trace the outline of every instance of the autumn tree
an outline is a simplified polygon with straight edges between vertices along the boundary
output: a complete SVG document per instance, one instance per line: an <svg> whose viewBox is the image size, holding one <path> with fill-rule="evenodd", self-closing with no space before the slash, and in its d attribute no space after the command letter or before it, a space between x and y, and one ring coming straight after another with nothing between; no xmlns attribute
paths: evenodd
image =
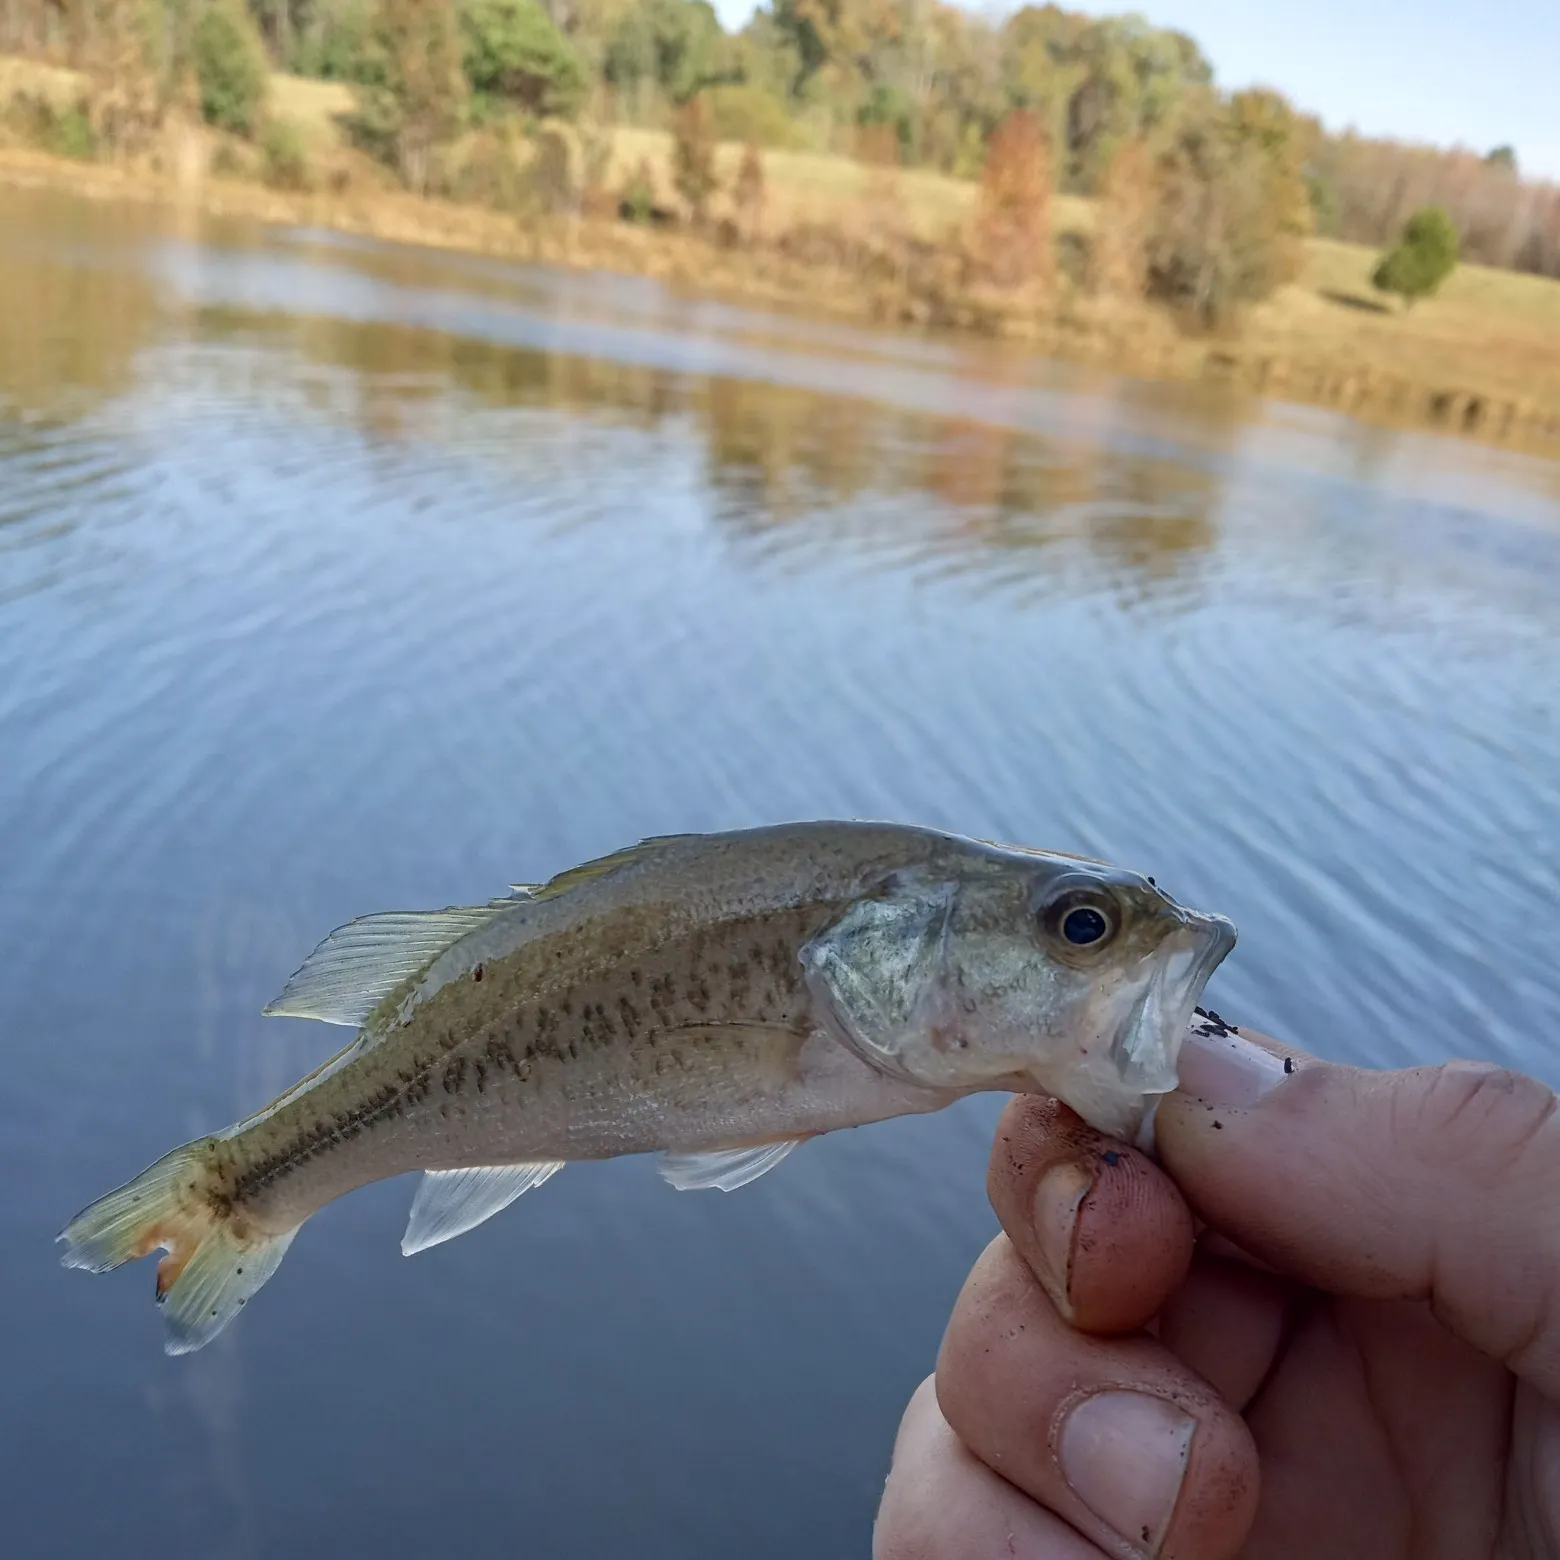
<svg viewBox="0 0 1560 1560"><path fill-rule="evenodd" d="M881 255L891 255L906 232L905 203L901 173L901 145L898 131L892 123L875 122L862 125L855 132L853 149L855 159L865 170L865 187L857 208L860 219L858 233L864 231L874 251Z"/></svg>
<svg viewBox="0 0 1560 1560"><path fill-rule="evenodd" d="M123 152L134 151L161 122L163 103L156 53L138 0L96 0L91 6L79 2L66 7L70 62L87 73L92 85L87 97L91 134L98 145Z"/></svg>
<svg viewBox="0 0 1560 1560"><path fill-rule="evenodd" d="M677 110L673 125L673 177L675 187L686 203L696 224L703 223L710 198L718 188L715 160L716 143L706 106L697 96Z"/></svg>
<svg viewBox="0 0 1560 1560"><path fill-rule="evenodd" d="M977 260L990 279L1002 286L1049 285L1054 282L1055 270L1051 216L1052 182L1049 148L1034 115L1020 110L1008 116L992 135L983 172L975 232Z"/></svg>
<svg viewBox="0 0 1560 1560"><path fill-rule="evenodd" d="M1205 326L1226 323L1242 305L1259 301L1296 276L1304 258L1303 240L1311 228L1312 212L1304 171L1306 132L1284 100L1276 93L1252 90L1222 102L1211 91L1182 120L1172 141L1156 162L1153 231L1149 248L1149 290Z"/></svg>
<svg viewBox="0 0 1560 1560"><path fill-rule="evenodd" d="M1089 286L1099 296L1140 300L1147 290L1149 261L1154 222L1154 163L1144 142L1135 139L1119 147L1104 177L1089 249Z"/></svg>
<svg viewBox="0 0 1560 1560"><path fill-rule="evenodd" d="M745 240L751 242L757 237L761 223L766 197L766 179L762 154L756 145L749 143L744 149L732 191L733 201Z"/></svg>
<svg viewBox="0 0 1560 1560"><path fill-rule="evenodd" d="M409 187L420 193L426 189L433 149L457 131L465 117L468 93L462 66L462 47L453 7L445 0L381 0L373 24L360 96L359 133L396 167Z"/></svg>
<svg viewBox="0 0 1560 1560"><path fill-rule="evenodd" d="M1001 35L1002 76L1009 100L1037 115L1056 153L1059 179L1068 188L1095 193L1118 148L1130 140L1159 140L1191 94L1210 85L1213 73L1194 41L1180 33L1155 28L1137 16L1093 18L1048 5L1023 7L1004 24Z"/></svg>

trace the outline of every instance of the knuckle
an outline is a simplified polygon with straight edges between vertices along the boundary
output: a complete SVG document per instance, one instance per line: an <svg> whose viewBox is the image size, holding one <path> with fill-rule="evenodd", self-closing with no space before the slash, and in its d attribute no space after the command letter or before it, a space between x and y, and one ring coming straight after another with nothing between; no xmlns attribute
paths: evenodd
<svg viewBox="0 0 1560 1560"><path fill-rule="evenodd" d="M1548 1086L1529 1076L1488 1063L1454 1062L1433 1069L1421 1098L1419 1126L1427 1151L1442 1163L1454 1158L1461 1173L1501 1181L1541 1146L1547 1148L1553 1143L1557 1097Z"/></svg>

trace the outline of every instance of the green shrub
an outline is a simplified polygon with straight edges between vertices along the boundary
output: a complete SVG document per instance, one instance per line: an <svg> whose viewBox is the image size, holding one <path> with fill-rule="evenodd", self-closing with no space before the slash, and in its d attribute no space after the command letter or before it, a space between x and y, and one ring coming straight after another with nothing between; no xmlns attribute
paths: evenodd
<svg viewBox="0 0 1560 1560"><path fill-rule="evenodd" d="M621 192L619 203L619 213L623 220L640 225L648 225L652 220L655 207L654 177L648 158L641 158L630 178Z"/></svg>
<svg viewBox="0 0 1560 1560"><path fill-rule="evenodd" d="M305 144L297 126L285 120L273 120L265 126L260 139L263 181L274 188L292 191L305 191L311 187L312 181Z"/></svg>
<svg viewBox="0 0 1560 1560"><path fill-rule="evenodd" d="M585 70L578 56L538 0L462 0L459 16L464 70L474 94L505 100L530 114L568 117L577 110L586 88Z"/></svg>
<svg viewBox="0 0 1560 1560"><path fill-rule="evenodd" d="M93 160L98 152L98 140L87 107L79 102L62 109L44 95L21 92L14 95L4 106L4 124L19 140L55 155L80 160Z"/></svg>
<svg viewBox="0 0 1560 1560"><path fill-rule="evenodd" d="M1434 294L1455 268L1459 255L1459 236L1455 225L1444 208L1431 206L1414 213L1406 222L1399 244L1382 258L1372 276L1372 283L1378 290L1399 294L1409 307L1420 298Z"/></svg>
<svg viewBox="0 0 1560 1560"><path fill-rule="evenodd" d="M197 80L203 116L211 125L246 137L256 128L267 85L267 60L262 40L247 12L235 4L218 4L203 12L190 39L191 58Z"/></svg>
<svg viewBox="0 0 1560 1560"><path fill-rule="evenodd" d="M97 139L90 116L84 105L75 103L58 115L50 140L50 149L60 156L85 161L93 159L97 153Z"/></svg>
<svg viewBox="0 0 1560 1560"><path fill-rule="evenodd" d="M791 149L800 145L801 139L796 125L782 100L771 92L750 84L733 84L711 87L698 95L706 105L712 129L717 140L739 142L775 149Z"/></svg>
<svg viewBox="0 0 1560 1560"><path fill-rule="evenodd" d="M290 67L299 75L353 83L364 81L371 28L371 10L367 0L336 0L321 12L317 23L305 32L293 54Z"/></svg>

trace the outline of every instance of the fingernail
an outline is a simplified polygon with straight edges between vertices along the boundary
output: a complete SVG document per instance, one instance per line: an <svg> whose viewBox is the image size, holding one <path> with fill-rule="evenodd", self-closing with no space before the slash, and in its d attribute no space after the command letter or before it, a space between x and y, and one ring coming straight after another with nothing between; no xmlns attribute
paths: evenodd
<svg viewBox="0 0 1560 1560"><path fill-rule="evenodd" d="M1155 1557L1169 1529L1186 1470L1197 1421L1164 1399L1133 1391L1111 1390L1086 1398L1067 1414L1058 1443L1058 1457L1066 1482L1085 1505L1144 1557Z"/></svg>
<svg viewBox="0 0 1560 1560"><path fill-rule="evenodd" d="M1032 1206L1032 1221L1038 1237L1038 1250L1041 1266L1038 1276L1051 1299L1065 1320L1072 1316L1069 1294L1074 1242L1079 1211L1094 1183L1092 1175L1075 1161L1065 1161L1046 1171L1037 1185Z"/></svg>
<svg viewBox="0 0 1560 1560"><path fill-rule="evenodd" d="M1181 1048L1178 1068L1179 1088L1208 1104L1235 1110L1250 1108L1286 1078L1286 1060L1254 1044L1233 1031L1202 1034L1195 1028L1188 1031Z"/></svg>

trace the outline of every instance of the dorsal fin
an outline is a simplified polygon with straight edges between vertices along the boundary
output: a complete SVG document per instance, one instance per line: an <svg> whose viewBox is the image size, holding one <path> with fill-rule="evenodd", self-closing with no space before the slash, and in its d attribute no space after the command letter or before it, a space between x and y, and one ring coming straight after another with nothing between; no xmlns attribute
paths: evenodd
<svg viewBox="0 0 1560 1560"><path fill-rule="evenodd" d="M530 897L536 901L554 898L607 876L670 845L694 837L690 835L651 836L634 845L564 871L533 891Z"/></svg>
<svg viewBox="0 0 1560 1560"><path fill-rule="evenodd" d="M609 875L688 835L651 836L635 845L562 872L543 885L513 884L510 898L491 900L487 905L430 912L390 912L363 917L336 930L321 943L289 981L280 996L262 1010L266 1016L297 1016L361 1028L380 1004L458 940L495 915L553 898Z"/></svg>
<svg viewBox="0 0 1560 1560"><path fill-rule="evenodd" d="M390 912L362 917L330 933L291 978L282 993L263 1010L266 1016L295 1016L360 1027L386 998L423 970L456 941L498 915L511 911L526 901L496 900L486 905L429 912Z"/></svg>

